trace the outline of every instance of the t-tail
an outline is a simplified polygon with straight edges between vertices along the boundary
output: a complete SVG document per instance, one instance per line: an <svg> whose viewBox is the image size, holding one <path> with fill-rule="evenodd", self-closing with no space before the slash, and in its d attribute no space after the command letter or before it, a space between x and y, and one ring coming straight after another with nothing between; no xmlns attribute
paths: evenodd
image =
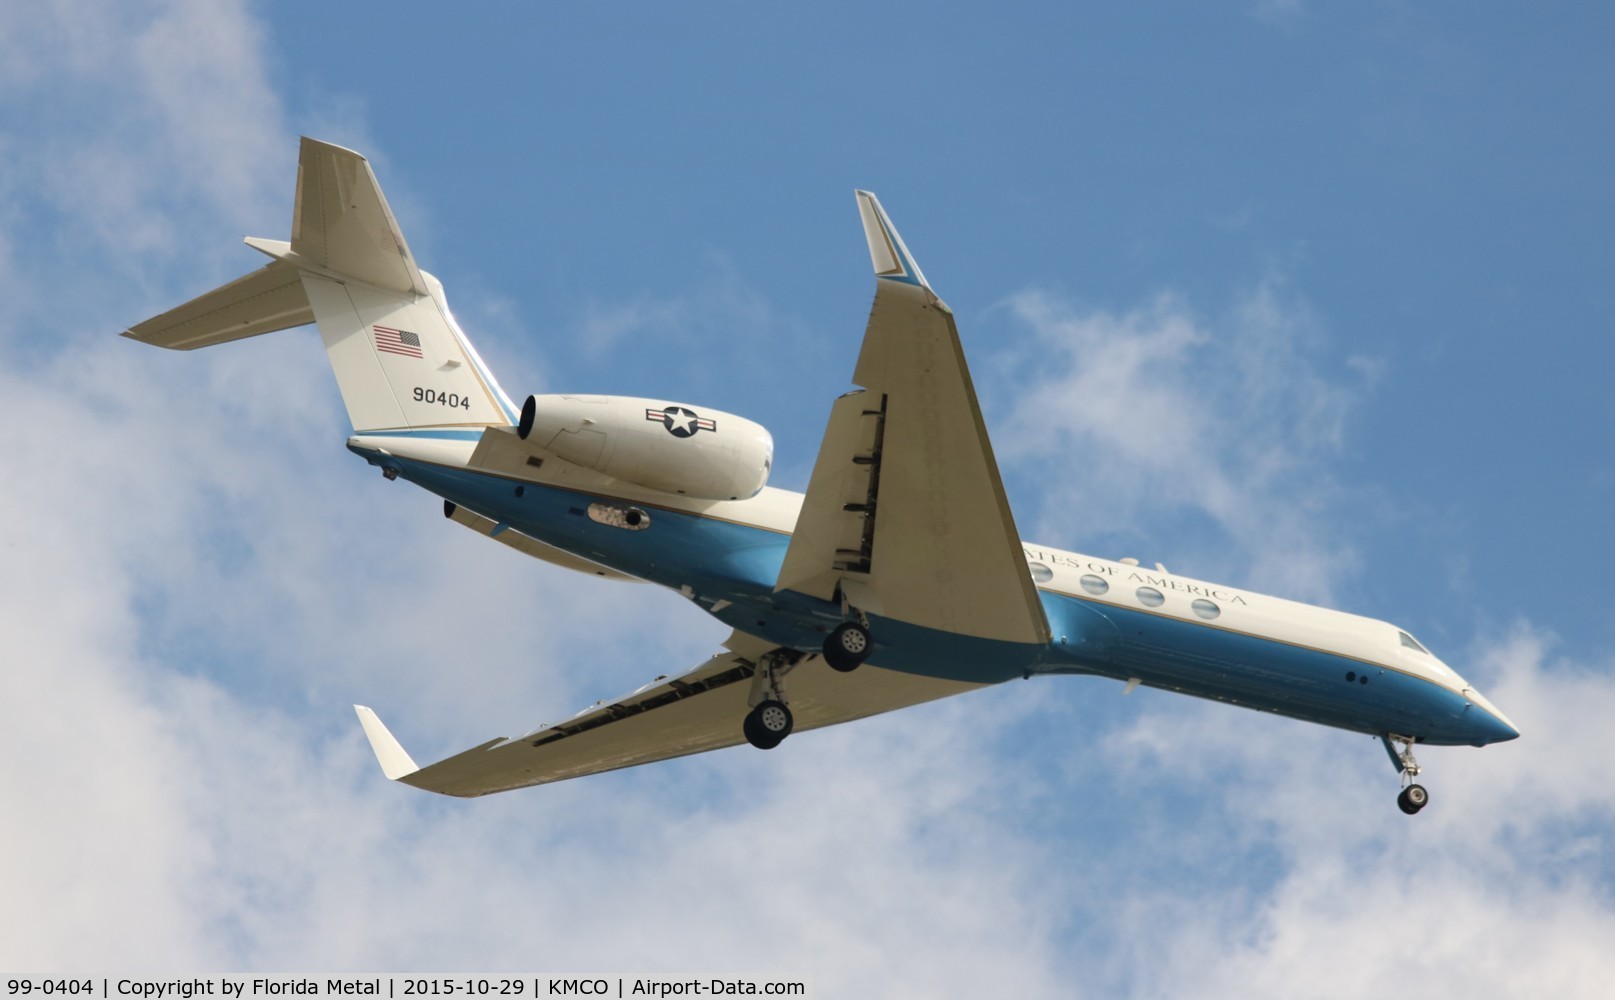
<svg viewBox="0 0 1615 1000"><path fill-rule="evenodd" d="M316 322L356 433L475 438L487 427L513 424L518 414L450 313L440 281L419 269L366 158L352 151L305 137L301 142L291 242L248 237L244 242L273 259L270 264L131 328L123 335L164 348L192 350Z"/></svg>

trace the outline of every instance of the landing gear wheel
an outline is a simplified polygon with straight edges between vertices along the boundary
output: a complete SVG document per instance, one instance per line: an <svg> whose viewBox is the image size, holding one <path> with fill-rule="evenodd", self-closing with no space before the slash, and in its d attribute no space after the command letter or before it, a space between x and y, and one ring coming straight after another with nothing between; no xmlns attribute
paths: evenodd
<svg viewBox="0 0 1615 1000"><path fill-rule="evenodd" d="M841 672L849 672L857 668L868 656L872 645L869 630L858 621L847 621L837 626L826 638L823 648L823 654L827 663L834 669Z"/></svg>
<svg viewBox="0 0 1615 1000"><path fill-rule="evenodd" d="M743 731L748 742L758 749L771 749L779 745L792 731L794 724L793 715L785 704L774 700L765 700L752 709L746 716L743 723Z"/></svg>
<svg viewBox="0 0 1615 1000"><path fill-rule="evenodd" d="M1412 815L1420 811L1428 802L1428 793L1422 785L1416 784L1411 784L1399 794L1397 801L1400 808L1405 814Z"/></svg>

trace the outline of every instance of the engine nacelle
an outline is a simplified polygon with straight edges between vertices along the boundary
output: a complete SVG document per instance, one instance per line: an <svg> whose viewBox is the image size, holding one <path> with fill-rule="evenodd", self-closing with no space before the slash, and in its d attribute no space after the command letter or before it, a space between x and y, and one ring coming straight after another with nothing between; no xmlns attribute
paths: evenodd
<svg viewBox="0 0 1615 1000"><path fill-rule="evenodd" d="M771 468L773 444L769 431L753 421L719 411L702 410L654 399L590 395L528 396L517 429L523 440L530 440L570 462L640 486L691 497L716 500L746 499L757 494L766 483Z"/></svg>

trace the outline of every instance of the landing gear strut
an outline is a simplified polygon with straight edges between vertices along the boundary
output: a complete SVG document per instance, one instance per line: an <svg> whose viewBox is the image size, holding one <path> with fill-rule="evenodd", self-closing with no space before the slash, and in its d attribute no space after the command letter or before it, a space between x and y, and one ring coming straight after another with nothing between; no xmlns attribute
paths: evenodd
<svg viewBox="0 0 1615 1000"><path fill-rule="evenodd" d="M1413 747L1416 737L1388 733L1380 738L1384 747L1401 774L1404 786L1397 800L1398 806L1405 814L1412 815L1418 813L1429 801L1428 791L1414 780L1422 770L1414 758ZM1400 752L1394 747L1393 743L1402 745Z"/></svg>
<svg viewBox="0 0 1615 1000"><path fill-rule="evenodd" d="M794 718L786 703L783 678L801 659L802 654L793 650L779 649L765 654L758 662L748 701L752 707L743 720L742 730L747 742L759 749L774 749L794 730Z"/></svg>

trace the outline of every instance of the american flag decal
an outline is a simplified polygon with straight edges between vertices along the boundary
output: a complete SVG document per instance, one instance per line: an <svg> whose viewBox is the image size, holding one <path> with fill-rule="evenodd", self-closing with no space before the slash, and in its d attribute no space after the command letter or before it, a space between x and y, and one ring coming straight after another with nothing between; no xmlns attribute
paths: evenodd
<svg viewBox="0 0 1615 1000"><path fill-rule="evenodd" d="M421 342L419 335L415 333L378 325L373 327L376 350L419 359L423 357Z"/></svg>

